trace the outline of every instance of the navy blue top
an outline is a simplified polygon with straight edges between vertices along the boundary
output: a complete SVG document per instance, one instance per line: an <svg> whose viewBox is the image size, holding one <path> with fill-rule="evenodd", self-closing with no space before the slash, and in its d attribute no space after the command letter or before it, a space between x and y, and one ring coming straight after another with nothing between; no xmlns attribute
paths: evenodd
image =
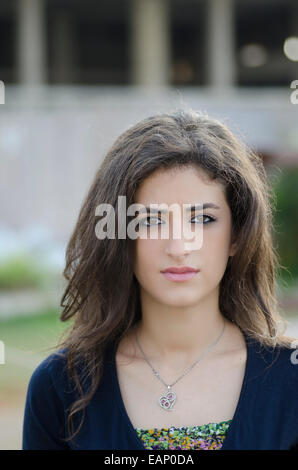
<svg viewBox="0 0 298 470"><path fill-rule="evenodd" d="M78 435L70 442L63 441L67 433L67 410L75 399L74 384L70 382L66 367L66 358L60 357L53 353L43 360L34 371L30 379L27 391L23 427L23 450L32 449L126 450L146 450L127 414L122 398L117 375L114 346L107 348L104 360L103 376L96 392L86 409L82 427ZM244 334L247 348L247 358L244 378L238 403L232 421L220 450L249 450L256 449L267 450L290 449L294 446L298 447L298 374L297 353L291 348L266 348L254 339ZM74 421L76 430L79 421Z"/></svg>

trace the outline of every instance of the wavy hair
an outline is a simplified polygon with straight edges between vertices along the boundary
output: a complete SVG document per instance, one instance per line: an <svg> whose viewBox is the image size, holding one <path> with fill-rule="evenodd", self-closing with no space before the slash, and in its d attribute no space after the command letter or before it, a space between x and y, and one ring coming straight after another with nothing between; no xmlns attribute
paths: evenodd
<svg viewBox="0 0 298 470"><path fill-rule="evenodd" d="M172 113L161 113L146 118L129 128L118 137L107 153L96 174L80 210L78 218L66 249L66 264L63 274L68 282L61 301L63 309L60 318L63 322L72 319L72 325L66 331L67 336L57 347L64 347L67 358L67 367L80 397L71 406L68 416L68 431L70 435L73 430L73 416L80 411L84 412L99 384L102 376L104 352L109 344L117 344L121 339L141 318L140 295L138 283L133 271L134 259L134 240L117 238L117 228L115 239L98 239L95 234L95 227L98 220L95 215L96 205L109 202L115 209L115 226L118 227L117 208L119 195L126 196L127 205L135 203L135 194L140 184L156 170L190 166L204 170L211 180L216 180L224 185L225 195L232 214L232 241L237 240L238 249L235 255L229 258L224 275L220 283L219 306L221 313L236 324L244 332L266 346L287 346L294 339L284 335L286 322L279 312L276 294L276 276L279 265L278 257L273 245L273 208L274 196L261 158L230 131L226 124L203 113L187 109L176 110ZM83 360L85 378L90 380L90 389L84 394L81 380L76 369ZM72 439L80 430L83 420L79 427L67 440ZM280 328L282 322L284 327L281 333Z"/></svg>

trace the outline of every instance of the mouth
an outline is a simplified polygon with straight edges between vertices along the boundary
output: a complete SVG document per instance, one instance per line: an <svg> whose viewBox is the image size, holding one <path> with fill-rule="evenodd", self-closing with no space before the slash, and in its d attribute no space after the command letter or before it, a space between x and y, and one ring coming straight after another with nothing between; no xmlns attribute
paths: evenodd
<svg viewBox="0 0 298 470"><path fill-rule="evenodd" d="M165 278L171 281L180 282L186 281L191 279L195 277L199 271L199 270L194 268L188 267L182 267L176 268L172 267L174 268L169 268L161 272Z"/></svg>

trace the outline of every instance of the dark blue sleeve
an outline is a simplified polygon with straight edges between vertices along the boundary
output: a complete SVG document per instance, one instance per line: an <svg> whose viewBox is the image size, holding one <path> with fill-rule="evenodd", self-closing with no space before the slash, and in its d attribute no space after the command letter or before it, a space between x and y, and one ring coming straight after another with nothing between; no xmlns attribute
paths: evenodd
<svg viewBox="0 0 298 470"><path fill-rule="evenodd" d="M53 354L52 354L42 362L34 371L31 377L28 386L24 414L23 429L22 446L23 450L64 450L70 448L67 443L63 441L65 434L65 416L64 407L55 387L50 365Z"/></svg>

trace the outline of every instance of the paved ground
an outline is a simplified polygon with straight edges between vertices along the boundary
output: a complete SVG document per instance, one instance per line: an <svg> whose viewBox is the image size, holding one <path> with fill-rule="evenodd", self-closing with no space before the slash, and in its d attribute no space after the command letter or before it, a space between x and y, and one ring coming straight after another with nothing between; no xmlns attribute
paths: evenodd
<svg viewBox="0 0 298 470"><path fill-rule="evenodd" d="M22 447L22 427L24 407L23 400L15 403L1 403L0 410L1 417L0 420L1 424L0 445L0 450L20 450Z"/></svg>

